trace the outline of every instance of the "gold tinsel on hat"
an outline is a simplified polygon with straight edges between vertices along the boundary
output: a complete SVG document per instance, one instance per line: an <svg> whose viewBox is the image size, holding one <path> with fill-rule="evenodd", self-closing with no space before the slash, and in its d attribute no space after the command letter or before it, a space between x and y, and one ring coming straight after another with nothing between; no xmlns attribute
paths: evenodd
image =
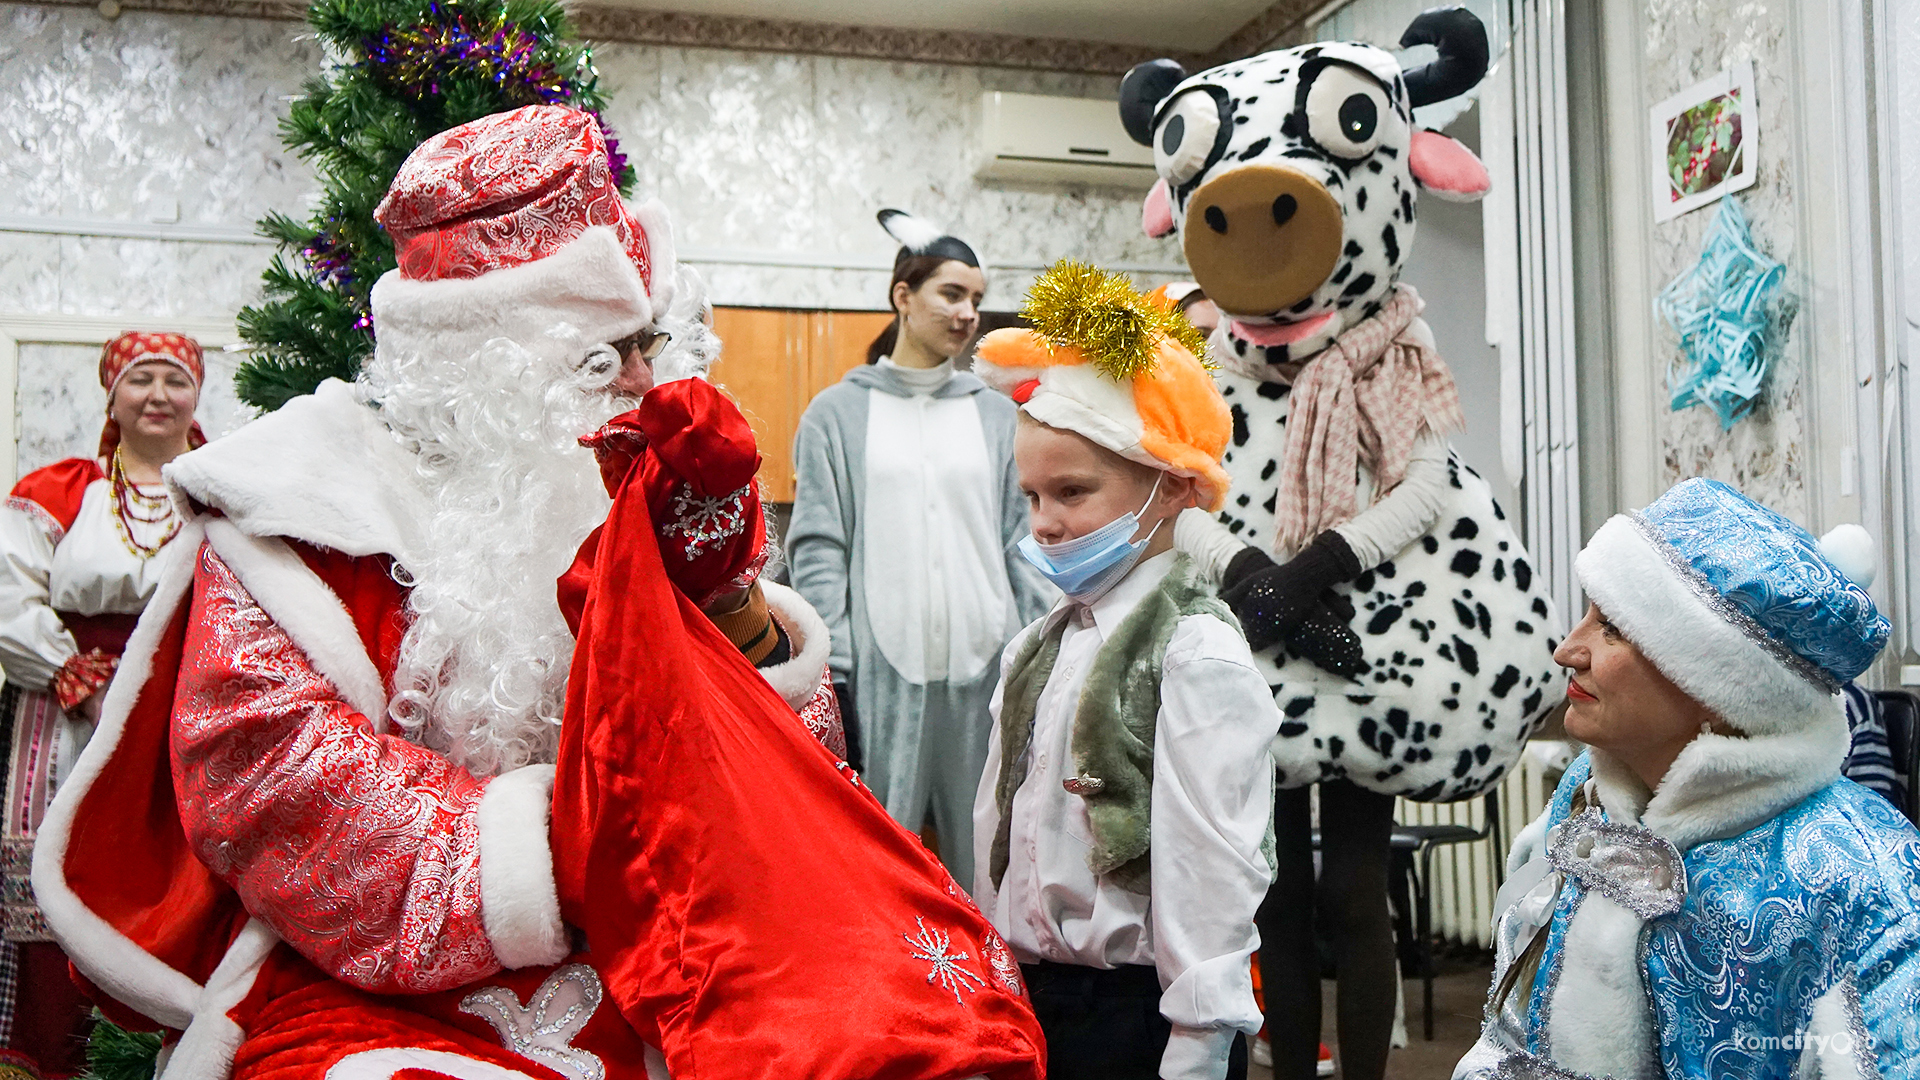
<svg viewBox="0 0 1920 1080"><path fill-rule="evenodd" d="M1092 366L1110 378L1124 383L1153 371L1157 346L1164 338L1176 340L1209 367L1204 338L1181 312L1162 307L1137 291L1125 276L1071 260L1061 260L1040 276L1028 292L1021 314L1051 346L1077 348Z"/></svg>

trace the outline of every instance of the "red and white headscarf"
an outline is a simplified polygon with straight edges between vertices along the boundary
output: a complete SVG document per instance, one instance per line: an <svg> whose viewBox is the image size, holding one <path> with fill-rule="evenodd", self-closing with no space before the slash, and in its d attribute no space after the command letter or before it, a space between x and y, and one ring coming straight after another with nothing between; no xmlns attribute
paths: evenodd
<svg viewBox="0 0 1920 1080"><path fill-rule="evenodd" d="M107 393L108 415L99 444L99 456L104 459L112 455L121 441L120 425L110 416L113 394L122 378L137 364L154 361L171 364L188 374L197 390L204 384L204 355L201 347L192 337L172 332L126 331L103 345L99 366L100 383ZM196 421L190 428L188 439L191 447L203 445L207 439Z"/></svg>

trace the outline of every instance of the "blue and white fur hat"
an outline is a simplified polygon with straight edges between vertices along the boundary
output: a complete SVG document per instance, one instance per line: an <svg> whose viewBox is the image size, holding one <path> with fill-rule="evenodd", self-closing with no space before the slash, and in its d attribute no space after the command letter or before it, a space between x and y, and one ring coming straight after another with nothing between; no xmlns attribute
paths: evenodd
<svg viewBox="0 0 1920 1080"><path fill-rule="evenodd" d="M1873 543L1858 525L1843 525L1818 541L1794 523L1718 481L1696 478L1680 482L1642 511L1616 515L1604 524L1575 560L1576 573L1589 598L1664 675L1730 725L1750 735L1785 734L1832 722L1842 716L1840 686L1865 672L1888 639L1891 628L1864 589L1873 578Z"/></svg>

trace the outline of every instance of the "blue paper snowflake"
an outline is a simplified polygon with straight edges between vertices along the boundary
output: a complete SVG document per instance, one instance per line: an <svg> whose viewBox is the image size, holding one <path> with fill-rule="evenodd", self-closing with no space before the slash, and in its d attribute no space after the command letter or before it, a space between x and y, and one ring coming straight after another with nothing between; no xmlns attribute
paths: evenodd
<svg viewBox="0 0 1920 1080"><path fill-rule="evenodd" d="M1712 407L1725 431L1753 408L1773 361L1768 339L1773 303L1785 277L1785 265L1758 251L1737 200L1724 197L1704 240L1698 263L1662 290L1655 307L1679 335L1682 363L1670 373L1671 408L1675 411L1700 403Z"/></svg>

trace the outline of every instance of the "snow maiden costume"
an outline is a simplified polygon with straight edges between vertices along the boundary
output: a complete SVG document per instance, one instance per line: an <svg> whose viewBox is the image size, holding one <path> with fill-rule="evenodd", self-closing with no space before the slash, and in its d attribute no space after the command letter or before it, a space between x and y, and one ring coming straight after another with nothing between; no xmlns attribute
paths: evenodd
<svg viewBox="0 0 1920 1080"><path fill-rule="evenodd" d="M1025 499L1018 490L1012 459L1015 407L970 373L954 371L951 361L926 371L903 368L885 358L854 369L808 404L795 437L796 495L787 541L794 588L823 615L831 635L833 680L848 687L860 732L864 777L897 820L916 832L932 817L944 861L959 881L972 881L971 804L987 749L987 707L997 674L994 661L1009 638L1053 598L1012 546L1027 532ZM897 210L879 215L901 246L895 267L917 255L979 266L967 244Z"/></svg>
<svg viewBox="0 0 1920 1080"><path fill-rule="evenodd" d="M1704 731L1683 749L1653 793L1615 756L1593 748L1570 768L1542 819L1523 834L1511 863L1532 854L1498 898L1498 964L1482 1037L1457 1068L1455 1078L1773 1079L1911 1077L1920 1072L1920 836L1884 799L1838 775L1849 741L1837 688L1867 668L1889 634L1888 624L1853 580L1803 530L1720 483L1695 478L1677 485L1644 511L1613 517L1576 560L1577 573L1593 603L1660 672L1735 731L1731 736Z"/></svg>
<svg viewBox="0 0 1920 1080"><path fill-rule="evenodd" d="M1393 797L1440 802L1473 797L1497 782L1565 687L1552 655L1564 628L1519 538L1483 480L1450 452L1446 437L1464 422L1454 382L1423 320L1419 295L1398 280L1414 240L1417 195L1474 200L1488 189L1485 167L1459 142L1414 126L1412 109L1467 92L1487 70L1485 29L1457 7L1419 15L1401 43L1438 45L1439 60L1404 73L1390 52L1361 44L1324 42L1262 54L1190 76L1170 59L1139 64L1122 83L1120 112L1131 136L1154 149L1159 181L1144 201L1143 226L1150 236L1178 235L1194 278L1223 313L1211 345L1235 428L1224 462L1235 487L1218 521L1189 511L1176 534L1180 546L1219 579L1286 717L1273 748L1282 788L1322 783L1327 863L1317 907L1334 919L1337 966L1373 988L1341 997L1343 1073L1367 1080L1384 1071L1394 973L1385 896ZM1306 793L1283 793L1275 822L1282 862L1264 926L1263 977L1279 1075L1312 1068L1321 996L1310 921L1297 916L1315 908Z"/></svg>
<svg viewBox="0 0 1920 1080"><path fill-rule="evenodd" d="M88 1008L66 977L66 965L27 884L35 835L53 797L93 730L80 708L111 679L136 620L154 593L162 560L156 559L182 525L161 486L133 484L121 469L119 423L108 416L95 457L67 459L32 471L15 484L0 519L0 663L14 692L12 713L0 725L0 748L7 754L0 775L5 808L0 808L0 953L11 952L21 976L18 995L0 993L0 1023L0 1033L12 1028L11 1045L50 1057L39 1065L53 1074L79 1064L75 1040ZM178 367L198 386L204 379L203 351L193 339L179 334L129 331L105 343L98 373L109 404L122 377L138 363L157 361ZM6 958L0 955L0 991L11 991ZM189 431L190 446L206 440L196 424Z"/></svg>
<svg viewBox="0 0 1920 1080"><path fill-rule="evenodd" d="M620 409L606 390L622 359L607 345L651 328L698 338L697 300L676 270L664 209L620 202L595 119L565 107L537 106L487 117L429 138L409 158L377 213L400 260L371 293L379 347L356 386L333 382L170 466L166 479L188 520L106 700L101 727L50 812L35 853L34 882L49 923L102 1003L120 1022L183 1031L164 1063L166 1080L385 1078L402 1071L472 1080L577 1080L666 1075L659 1055L605 999L623 984L608 964L617 940L578 944L562 919L547 821L572 640L553 586L608 506L590 454L575 444ZM766 587L792 656L760 680L749 666L729 669L742 694L766 702L769 682L787 684L785 722L822 757L793 710L826 696L823 629L796 596ZM676 537L713 526L697 499L659 526ZM903 943L893 961L926 972Z"/></svg>

